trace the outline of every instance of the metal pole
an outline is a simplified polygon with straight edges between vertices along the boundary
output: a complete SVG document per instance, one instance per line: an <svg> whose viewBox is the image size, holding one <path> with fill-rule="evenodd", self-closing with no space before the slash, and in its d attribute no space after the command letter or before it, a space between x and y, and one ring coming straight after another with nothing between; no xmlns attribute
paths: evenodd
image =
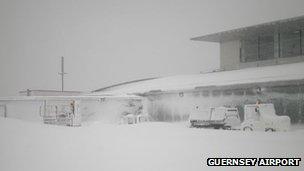
<svg viewBox="0 0 304 171"><path fill-rule="evenodd" d="M300 28L299 32L300 40L300 55L303 55L302 42L302 30Z"/></svg>
<svg viewBox="0 0 304 171"><path fill-rule="evenodd" d="M279 44L278 52L278 56L280 59L281 55L281 33L278 33L278 44L279 42L278 46Z"/></svg>
<svg viewBox="0 0 304 171"><path fill-rule="evenodd" d="M260 58L260 36L258 36L258 49L257 62Z"/></svg>
<svg viewBox="0 0 304 171"><path fill-rule="evenodd" d="M260 36L259 34L258 38L257 42L258 40L257 45L258 43L257 50L257 54L258 52L256 62L257 63L257 67L259 67L260 53Z"/></svg>
<svg viewBox="0 0 304 171"><path fill-rule="evenodd" d="M301 88L301 84L300 83L296 84L298 85L298 108L299 106L298 111L299 109L298 113L299 121L303 122L302 107L303 96Z"/></svg>
<svg viewBox="0 0 304 171"><path fill-rule="evenodd" d="M7 107L8 106L4 105L4 118L8 117L7 116Z"/></svg>
<svg viewBox="0 0 304 171"><path fill-rule="evenodd" d="M62 80L62 91L64 91L64 59L65 58L61 57L61 68L62 76L61 74Z"/></svg>
<svg viewBox="0 0 304 171"><path fill-rule="evenodd" d="M64 75L68 73L65 73L64 70L64 58L62 55L61 60L61 73L58 74L61 75L61 91L64 91Z"/></svg>

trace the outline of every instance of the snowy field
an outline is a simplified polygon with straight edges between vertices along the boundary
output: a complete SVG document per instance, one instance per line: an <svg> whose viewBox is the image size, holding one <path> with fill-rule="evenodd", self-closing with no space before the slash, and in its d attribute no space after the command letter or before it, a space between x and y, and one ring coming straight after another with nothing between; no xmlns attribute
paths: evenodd
<svg viewBox="0 0 304 171"><path fill-rule="evenodd" d="M300 161L300 167L208 167L205 160L209 157L299 157L304 158L304 130L298 127L289 132L250 132L202 129L187 128L185 123L146 123L135 125L116 125L96 123L79 128L74 128L39 124L10 119L0 118L0 171L72 171L131 170L152 171L169 170L175 171L180 170L284 170L304 170L304 161Z"/></svg>

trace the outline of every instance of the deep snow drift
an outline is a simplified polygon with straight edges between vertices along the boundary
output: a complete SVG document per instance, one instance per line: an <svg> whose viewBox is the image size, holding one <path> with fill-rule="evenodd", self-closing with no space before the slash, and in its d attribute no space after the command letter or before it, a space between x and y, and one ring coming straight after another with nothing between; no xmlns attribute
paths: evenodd
<svg viewBox="0 0 304 171"><path fill-rule="evenodd" d="M188 128L185 123L146 123L135 125L114 125L97 123L76 128L47 125L40 124L11 119L0 118L0 171L58 171L111 170L189 170L244 170L244 167L208 167L205 160L209 157L301 157L303 161L304 153L304 129L299 129L293 130L289 132L249 132ZM245 167L246 170L304 170L304 162L300 161L300 167Z"/></svg>

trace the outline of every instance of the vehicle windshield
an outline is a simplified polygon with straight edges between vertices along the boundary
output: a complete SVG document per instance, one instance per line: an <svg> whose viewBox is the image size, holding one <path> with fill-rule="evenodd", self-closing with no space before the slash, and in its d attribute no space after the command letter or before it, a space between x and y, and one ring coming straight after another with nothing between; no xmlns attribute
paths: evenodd
<svg viewBox="0 0 304 171"><path fill-rule="evenodd" d="M245 118L243 119L248 120L256 120L256 121L260 119L259 109L258 111L255 106L248 106L247 108L246 106L245 113Z"/></svg>
<svg viewBox="0 0 304 171"><path fill-rule="evenodd" d="M260 112L262 116L272 116L276 115L275 112L274 106L270 104L266 104L268 105L261 105L259 108Z"/></svg>
<svg viewBox="0 0 304 171"><path fill-rule="evenodd" d="M238 113L237 109L228 109L226 113L226 117L230 117L233 116L234 117L238 115Z"/></svg>

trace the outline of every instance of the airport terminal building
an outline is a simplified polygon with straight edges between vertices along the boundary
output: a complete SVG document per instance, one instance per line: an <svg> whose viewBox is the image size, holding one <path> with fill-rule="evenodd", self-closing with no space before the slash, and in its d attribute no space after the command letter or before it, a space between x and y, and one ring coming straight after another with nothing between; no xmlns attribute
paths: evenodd
<svg viewBox="0 0 304 171"><path fill-rule="evenodd" d="M236 106L240 112L241 118L243 118L243 105L255 103L259 98L263 103L274 103L278 115L286 115L290 116L292 123L304 122L304 103L303 99L304 83L304 16L301 16L242 28L196 37L190 40L199 41L216 42L220 44L220 70L209 73L168 77L130 82L94 91L93 94L112 93L128 93L140 95L148 98L149 102L149 113L155 121L178 121L187 119L192 109L196 106L210 107L225 106Z"/></svg>
<svg viewBox="0 0 304 171"><path fill-rule="evenodd" d="M252 67L258 67L281 65L281 69L273 70L282 75L287 74L291 75L290 80L265 81L265 83L258 83L251 88L255 87L261 89L259 94L256 95L265 101L269 101L275 104L278 114L289 115L293 122L303 121L304 115L303 93L304 89L303 79L292 79L292 76L299 75L303 75L304 67L299 67L298 72L288 73L288 67L298 65L296 64L292 65L292 63L302 63L304 60L304 16L277 21L262 24L208 35L192 38L192 40L202 41L217 42L220 44L220 67L222 71L231 70L235 70ZM261 73L260 77L268 76ZM246 100L249 98L247 94Z"/></svg>

